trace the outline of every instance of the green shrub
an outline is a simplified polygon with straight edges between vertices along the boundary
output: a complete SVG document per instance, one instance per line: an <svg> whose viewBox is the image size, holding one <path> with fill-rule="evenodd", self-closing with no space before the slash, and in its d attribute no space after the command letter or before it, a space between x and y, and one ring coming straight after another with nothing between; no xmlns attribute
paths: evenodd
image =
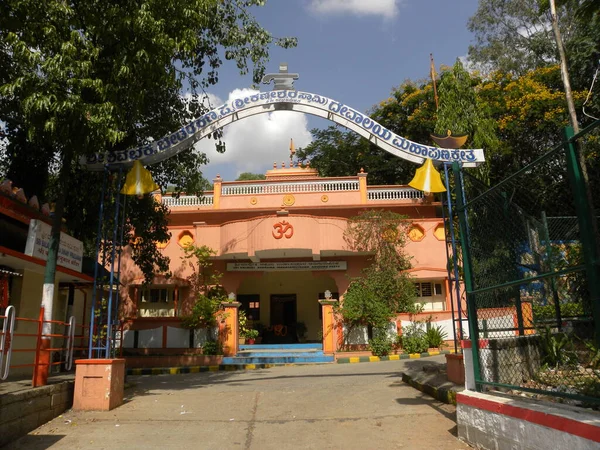
<svg viewBox="0 0 600 450"><path fill-rule="evenodd" d="M202 353L205 355L222 355L223 353L223 349L221 343L217 341L209 341L205 342L202 348Z"/></svg>
<svg viewBox="0 0 600 450"><path fill-rule="evenodd" d="M374 356L386 356L392 351L393 345L393 340L384 333L374 336L369 342L369 348Z"/></svg>
<svg viewBox="0 0 600 450"><path fill-rule="evenodd" d="M553 333L549 327L547 327L540 331L541 356L542 364L548 367L556 368L559 366L567 365L576 360L576 356L573 350L573 342L567 334L563 333Z"/></svg>
<svg viewBox="0 0 600 450"><path fill-rule="evenodd" d="M426 332L421 328L422 323L414 322L409 325L401 328L403 333L401 341L404 352L409 353L421 353L426 352L429 347L429 344Z"/></svg>
<svg viewBox="0 0 600 450"><path fill-rule="evenodd" d="M431 326L426 332L426 338L428 343L428 347L435 348L443 347L442 346L447 337L447 332L440 326Z"/></svg>
<svg viewBox="0 0 600 450"><path fill-rule="evenodd" d="M533 305L533 314L535 320L556 319L556 309L554 304L548 304L543 306L537 305ZM571 302L567 303L560 304L561 316L564 317L575 317L584 315L584 309L582 303L576 303Z"/></svg>

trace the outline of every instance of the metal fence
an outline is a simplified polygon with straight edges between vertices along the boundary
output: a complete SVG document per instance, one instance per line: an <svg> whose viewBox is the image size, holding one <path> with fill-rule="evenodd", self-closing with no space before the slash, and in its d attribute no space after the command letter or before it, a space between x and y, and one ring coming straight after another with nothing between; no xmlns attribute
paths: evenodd
<svg viewBox="0 0 600 450"><path fill-rule="evenodd" d="M32 387L43 385L47 376L74 369L73 362L75 357L82 356L87 349L89 326L76 325L74 317L70 317L69 321L65 322L56 320L44 320L44 309L41 308L38 318L17 317L14 306L8 306L5 312L0 312L0 381L32 376ZM51 324L54 329L51 334L45 334L43 330L44 324ZM47 339L51 342L49 347L43 348L42 339Z"/></svg>
<svg viewBox="0 0 600 450"><path fill-rule="evenodd" d="M586 183L578 156L598 148L599 120L574 137L570 129L565 130L565 142L494 186L486 188L455 165L455 195L459 229L455 230L460 237L469 322L469 335L473 343L473 361L477 388L507 391L523 391L557 397L566 397L589 403L600 403L600 274L597 225L600 220L593 204L598 198L588 194L600 185L597 181L597 172L589 172L591 179ZM598 158L586 153L586 160L596 164Z"/></svg>

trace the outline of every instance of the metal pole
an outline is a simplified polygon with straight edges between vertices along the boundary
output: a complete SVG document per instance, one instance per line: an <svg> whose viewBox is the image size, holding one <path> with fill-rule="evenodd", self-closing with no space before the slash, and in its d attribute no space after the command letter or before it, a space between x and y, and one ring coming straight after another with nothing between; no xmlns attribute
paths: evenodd
<svg viewBox="0 0 600 450"><path fill-rule="evenodd" d="M456 239L453 221L451 228L450 226L453 257L454 272L456 296L457 296L457 305L459 324L459 338L462 340L464 336L462 317L462 302L460 294L460 284L459 282L460 278L458 266L458 261ZM447 164L445 164L446 186L449 198L450 197L449 173ZM453 220L452 202L450 198L449 204L449 217Z"/></svg>
<svg viewBox="0 0 600 450"><path fill-rule="evenodd" d="M95 314L97 290L98 272L99 265L98 261L100 249L104 210L104 198L106 190L108 174L108 170L105 166L99 209L99 218L97 232L96 247L94 265L94 279L92 295L91 312L89 326L89 338L88 357L93 359L93 337L95 321Z"/></svg>
<svg viewBox="0 0 600 450"><path fill-rule="evenodd" d="M451 301L452 327L454 343L454 350L456 354L458 351L458 346L456 330L456 319L454 307L453 284L452 271L449 265L450 261L450 253L448 247L448 240L447 238L448 234L446 228L450 229L454 225L452 224L451 205L451 193L449 187L448 173L446 164L444 163L446 191L446 201L449 211L449 219L447 218L445 209L442 204L442 216L445 226L445 247L447 259L447 271L449 283L448 288ZM452 259L453 261L453 266L455 266L455 254L453 249ZM458 283L458 281L455 277L454 282Z"/></svg>
<svg viewBox="0 0 600 450"><path fill-rule="evenodd" d="M116 291L115 305L114 309L115 317L118 317L119 306L120 292L120 279L121 259L123 243L124 231L124 226L126 215L127 199L127 195L123 195L123 204L122 213L120 234L119 239L117 243L118 247L117 254L118 252L117 261L118 259L117 268L117 278L116 282L118 287ZM119 339L122 348L123 333L122 335L122 328L121 326L120 339Z"/></svg>
<svg viewBox="0 0 600 450"><path fill-rule="evenodd" d="M574 197L578 220L580 235L581 246L583 251L586 270L588 289L589 291L595 330L595 341L597 346L600 347L600 269L598 253L591 213L593 209L586 194L587 189L583 177L576 147L572 141L574 134L572 127L565 127L564 134L566 140L565 147L568 174Z"/></svg>
<svg viewBox="0 0 600 450"><path fill-rule="evenodd" d="M463 265L464 279L466 291L469 331L472 347L473 366L475 382L481 382L481 377L479 355L479 335L477 313L475 298L472 292L474 289L468 231L468 219L465 206L466 202L461 174L461 168L458 162L453 162L452 167L455 178L455 184L457 204L457 213L461 231L460 236L463 260Z"/></svg>
<svg viewBox="0 0 600 450"><path fill-rule="evenodd" d="M110 358L110 353L112 330L112 307L115 261L118 231L119 218L120 196L122 172L122 164L119 168L117 183L117 188L115 192L115 199L116 197L113 227L112 245L111 254L111 266L109 278L109 290L108 297L107 314L105 354L105 358Z"/></svg>

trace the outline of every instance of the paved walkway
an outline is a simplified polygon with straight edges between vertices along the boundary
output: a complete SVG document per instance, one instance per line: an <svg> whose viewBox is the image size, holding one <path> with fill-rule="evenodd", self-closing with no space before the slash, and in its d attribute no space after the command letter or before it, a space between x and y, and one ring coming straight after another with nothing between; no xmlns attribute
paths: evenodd
<svg viewBox="0 0 600 450"><path fill-rule="evenodd" d="M434 400L401 381L401 371L418 361L403 360L366 364L339 364L284 367L248 371L128 377L128 381L135 386L125 391L127 402L111 412L68 412L5 448L11 449L166 449L261 449L464 449L469 448L455 438L455 407ZM443 361L442 356L430 359Z"/></svg>

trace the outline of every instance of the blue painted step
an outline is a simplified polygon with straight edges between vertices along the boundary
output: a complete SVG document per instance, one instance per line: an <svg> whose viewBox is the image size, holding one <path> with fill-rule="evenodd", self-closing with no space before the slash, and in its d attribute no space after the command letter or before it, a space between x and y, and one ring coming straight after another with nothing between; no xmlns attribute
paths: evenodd
<svg viewBox="0 0 600 450"><path fill-rule="evenodd" d="M314 351L303 349L294 351L282 351L278 350L260 351L239 351L236 357L291 357L299 357L324 356L323 351L315 349Z"/></svg>
<svg viewBox="0 0 600 450"><path fill-rule="evenodd" d="M304 343L302 344L268 344L240 345L240 350L263 350L286 349L292 350L299 349L313 349L322 350L323 348L322 344L312 343Z"/></svg>
<svg viewBox="0 0 600 450"><path fill-rule="evenodd" d="M257 357L224 357L221 364L234 365L257 364L297 364L320 363L330 363L334 362L334 357L322 355L323 356L289 356L269 357L265 356Z"/></svg>
<svg viewBox="0 0 600 450"><path fill-rule="evenodd" d="M330 363L334 362L334 357L324 355L322 349L322 344L270 344L248 345L241 345L238 354L234 357L229 357L223 358L222 364L235 365L258 364L298 364L321 363Z"/></svg>

